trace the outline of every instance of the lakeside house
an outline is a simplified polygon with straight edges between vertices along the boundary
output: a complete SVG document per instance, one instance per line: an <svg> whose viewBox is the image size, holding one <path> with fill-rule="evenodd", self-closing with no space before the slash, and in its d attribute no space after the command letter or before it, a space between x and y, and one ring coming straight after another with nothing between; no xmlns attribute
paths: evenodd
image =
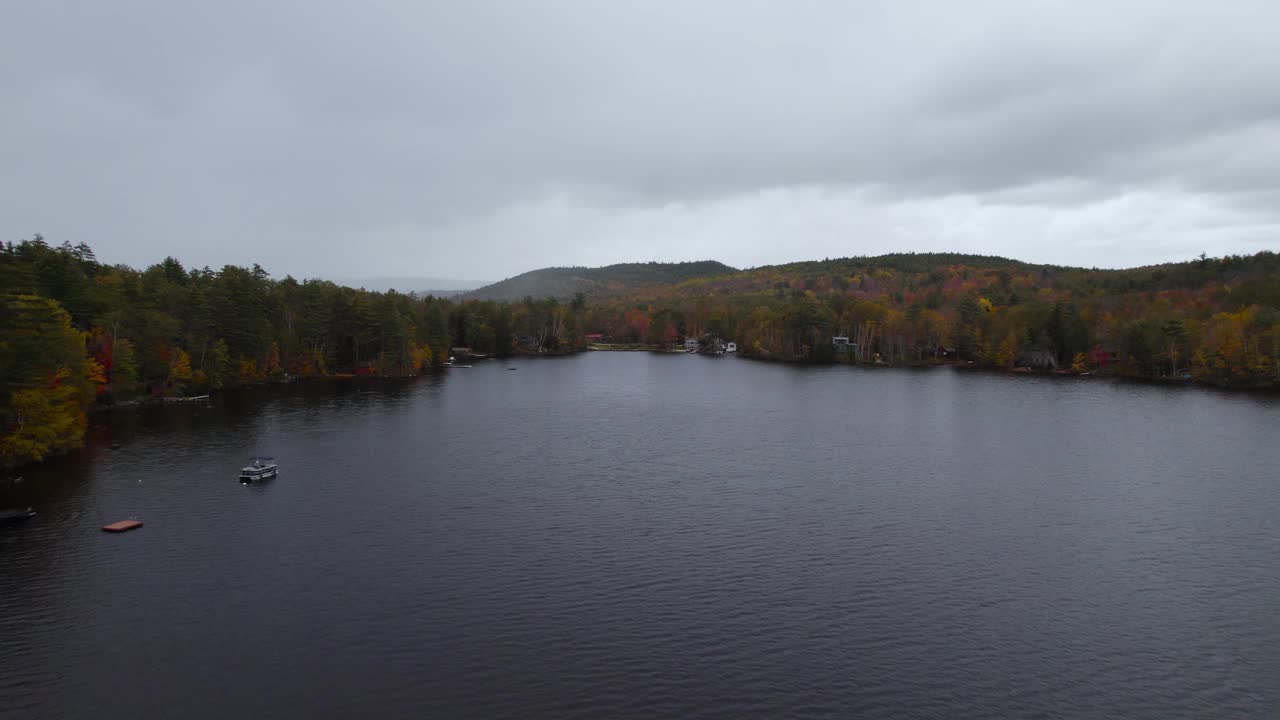
<svg viewBox="0 0 1280 720"><path fill-rule="evenodd" d="M1023 367L1044 370L1055 370L1059 367L1056 356L1051 350L1037 349L1032 350L1026 350L1019 355L1015 363L1015 367Z"/></svg>
<svg viewBox="0 0 1280 720"><path fill-rule="evenodd" d="M737 346L736 342L728 342L725 348L726 352L737 352Z"/></svg>
<svg viewBox="0 0 1280 720"><path fill-rule="evenodd" d="M1106 348L1100 345L1096 345L1091 351L1090 356L1094 364L1099 368L1104 369L1119 362L1120 354L1118 350Z"/></svg>
<svg viewBox="0 0 1280 720"><path fill-rule="evenodd" d="M848 336L832 336L832 343L834 348L837 353L842 353L849 352L851 348L856 348L856 344L850 344Z"/></svg>
<svg viewBox="0 0 1280 720"><path fill-rule="evenodd" d="M700 346L700 340L696 337L690 336L685 339L684 344L686 351L691 352L696 352Z"/></svg>

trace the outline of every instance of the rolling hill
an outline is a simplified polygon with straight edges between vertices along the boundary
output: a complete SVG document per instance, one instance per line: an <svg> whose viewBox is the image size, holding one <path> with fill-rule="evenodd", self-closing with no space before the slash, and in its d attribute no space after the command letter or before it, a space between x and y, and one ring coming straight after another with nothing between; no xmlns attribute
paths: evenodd
<svg viewBox="0 0 1280 720"><path fill-rule="evenodd" d="M574 267L553 267L531 271L466 293L463 299L514 301L529 297L539 298L552 297L567 299L579 292L594 298L614 297L653 287L673 285L690 280L736 274L737 269L716 261L697 261L674 263L625 263L596 268Z"/></svg>

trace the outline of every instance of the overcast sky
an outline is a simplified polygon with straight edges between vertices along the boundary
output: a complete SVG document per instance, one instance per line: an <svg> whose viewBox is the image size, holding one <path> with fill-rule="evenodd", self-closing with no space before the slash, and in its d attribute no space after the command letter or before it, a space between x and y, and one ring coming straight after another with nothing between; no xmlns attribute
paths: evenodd
<svg viewBox="0 0 1280 720"><path fill-rule="evenodd" d="M171 254L190 266L260 263L277 276L423 276L492 280L546 265L597 265L626 261L716 259L739 266L897 251L963 251L1074 265L1113 267L1280 248L1280 6L1272 2L1039 2L752 2L744 0L386 2L102 0L5 2L0 15L0 240L43 234L52 242L88 242L102 260L144 266Z"/></svg>

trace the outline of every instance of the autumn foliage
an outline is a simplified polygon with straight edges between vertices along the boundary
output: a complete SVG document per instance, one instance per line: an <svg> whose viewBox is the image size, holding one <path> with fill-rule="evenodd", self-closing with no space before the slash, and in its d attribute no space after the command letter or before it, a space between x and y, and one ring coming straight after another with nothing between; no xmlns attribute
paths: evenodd
<svg viewBox="0 0 1280 720"><path fill-rule="evenodd" d="M1267 251L1250 257L1202 258L1184 263L1127 270L1092 270L1035 265L999 258L947 254L895 255L810 262L726 273L595 300L586 322L590 330L628 341L647 336L649 343L670 342L672 333L643 331L652 323L682 336L712 333L737 342L744 355L785 361L914 364L955 362L1000 368L1027 366L1039 369L1195 381L1235 387L1280 387L1280 257ZM849 337L848 347L835 351L832 336Z"/></svg>
<svg viewBox="0 0 1280 720"><path fill-rule="evenodd" d="M584 334L603 334L608 342L670 347L687 337L713 335L737 342L742 355L791 362L838 362L901 365L944 362L1194 381L1245 388L1280 388L1280 258L1269 252L1126 270L1092 270L1026 264L1001 258L938 254L849 258L740 270L714 263L615 266L593 274L576 269L557 269L567 296L504 301L447 299L347 288L326 281L274 279L260 266L187 269L172 257L142 270L101 264L85 244L52 248L40 237L0 247L0 463L37 460L79 445L90 405L139 396L177 396L300 377L345 374L407 376L447 363L453 348L494 355L573 352L584 347ZM832 336L848 337L848 345L836 348Z"/></svg>
<svg viewBox="0 0 1280 720"><path fill-rule="evenodd" d="M3 298L0 319L0 375L4 380L0 390L0 418L5 432L0 437L0 461L10 463L32 459L37 460L79 445L86 421L86 408L104 382L102 366L85 351L86 334L72 327L70 315L54 301L32 295L8 295Z"/></svg>

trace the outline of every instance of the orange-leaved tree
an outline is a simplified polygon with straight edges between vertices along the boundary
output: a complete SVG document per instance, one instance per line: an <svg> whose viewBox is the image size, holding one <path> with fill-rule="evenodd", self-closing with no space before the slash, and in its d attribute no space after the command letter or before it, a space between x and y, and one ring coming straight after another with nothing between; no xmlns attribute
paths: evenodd
<svg viewBox="0 0 1280 720"><path fill-rule="evenodd" d="M72 327L69 314L55 301L32 295L12 295L1 300L4 312L0 313L0 461L12 463L40 460L49 455L80 446L87 421L85 409L103 380L102 367L86 353L85 334Z"/></svg>

